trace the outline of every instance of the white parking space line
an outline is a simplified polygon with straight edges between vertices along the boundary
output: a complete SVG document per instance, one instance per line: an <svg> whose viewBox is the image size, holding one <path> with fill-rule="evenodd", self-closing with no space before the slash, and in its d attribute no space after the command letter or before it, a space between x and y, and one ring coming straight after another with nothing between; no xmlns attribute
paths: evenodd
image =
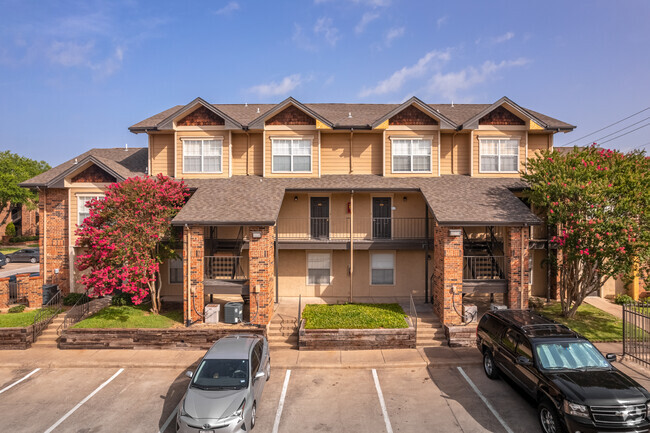
<svg viewBox="0 0 650 433"><path fill-rule="evenodd" d="M158 432L159 433L164 433L173 419L177 412L179 408L181 403L180 402L172 412Z"/></svg>
<svg viewBox="0 0 650 433"><path fill-rule="evenodd" d="M291 373L291 370L287 370L286 373L280 398L273 427L272 433L278 433L281 416L283 409L285 399L289 381Z"/></svg>
<svg viewBox="0 0 650 433"><path fill-rule="evenodd" d="M470 386L483 402L508 433L514 433L509 427L503 419L487 399L483 395L478 388L468 376L462 368L462 367L458 366L457 369L468 383Z"/></svg>
<svg viewBox="0 0 650 433"><path fill-rule="evenodd" d="M372 369L372 373L375 385L379 399L382 412L384 420L386 427L387 433L393 433L392 427L389 419L384 399L377 374L376 369Z"/></svg>
<svg viewBox="0 0 650 433"><path fill-rule="evenodd" d="M40 368L36 368L36 369L32 371L22 378L10 385L0 390L0 394L10 389L16 385L22 382L40 370Z"/></svg>
<svg viewBox="0 0 650 433"><path fill-rule="evenodd" d="M69 411L47 430L46 429L45 433L50 433L71 415L80 407L107 385L125 370L121 368L107 380L103 383L90 394L81 401L74 407Z"/></svg>

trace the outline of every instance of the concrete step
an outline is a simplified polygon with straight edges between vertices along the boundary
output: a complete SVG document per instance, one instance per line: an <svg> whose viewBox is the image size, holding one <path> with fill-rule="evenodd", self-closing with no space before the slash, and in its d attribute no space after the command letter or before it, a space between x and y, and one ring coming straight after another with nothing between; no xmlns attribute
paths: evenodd
<svg viewBox="0 0 650 433"><path fill-rule="evenodd" d="M445 338L445 334L444 331L440 330L437 332L428 332L418 330L417 334L417 338Z"/></svg>
<svg viewBox="0 0 650 433"><path fill-rule="evenodd" d="M445 340L432 340L422 341L418 340L416 343L416 347L436 347L447 346L447 341Z"/></svg>
<svg viewBox="0 0 650 433"><path fill-rule="evenodd" d="M295 329L299 328L297 323L293 324L277 324L271 323L269 326L269 330L274 330L291 329Z"/></svg>
<svg viewBox="0 0 650 433"><path fill-rule="evenodd" d="M37 339L37 341L33 343L32 342L32 347L45 348L54 348L58 347L57 341L55 340L43 340Z"/></svg>
<svg viewBox="0 0 650 433"><path fill-rule="evenodd" d="M278 332L268 332L267 335L268 338L275 337L284 337L297 336L298 334L297 329L296 331Z"/></svg>
<svg viewBox="0 0 650 433"><path fill-rule="evenodd" d="M292 335L294 336L268 336L267 338L269 342L269 343L280 342L297 342L298 340L298 336L296 335Z"/></svg>
<svg viewBox="0 0 650 433"><path fill-rule="evenodd" d="M276 342L274 343L270 343L270 347L273 349L298 349L298 346L297 342L293 343L280 342Z"/></svg>

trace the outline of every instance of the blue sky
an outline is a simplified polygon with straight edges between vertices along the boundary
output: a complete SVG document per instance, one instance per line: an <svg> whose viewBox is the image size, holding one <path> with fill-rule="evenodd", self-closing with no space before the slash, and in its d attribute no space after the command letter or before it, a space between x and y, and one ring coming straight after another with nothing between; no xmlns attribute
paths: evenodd
<svg viewBox="0 0 650 433"><path fill-rule="evenodd" d="M186 103L199 96L213 103L278 102L290 95L303 102L402 102L413 94L430 103L490 103L505 95L519 104L579 126L574 133L556 135L556 144L564 144L650 106L650 25L650 1L489 1L325 0L278 1L247 0L201 1L52 1L0 0L0 148L56 165L92 147L146 146L146 137L133 135L127 129L130 125L174 105ZM609 139L648 123L650 109L626 121L575 143L582 144L611 133ZM650 144L650 127L646 127L603 145L625 150ZM641 122L619 133L614 132L636 122Z"/></svg>

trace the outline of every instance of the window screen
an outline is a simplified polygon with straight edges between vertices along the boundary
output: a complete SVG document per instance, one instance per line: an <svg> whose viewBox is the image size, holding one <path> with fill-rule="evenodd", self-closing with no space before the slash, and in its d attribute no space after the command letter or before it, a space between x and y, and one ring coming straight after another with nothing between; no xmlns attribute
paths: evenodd
<svg viewBox="0 0 650 433"><path fill-rule="evenodd" d="M169 262L169 280L170 284L174 284L183 283L183 261L180 259L171 259Z"/></svg>
<svg viewBox="0 0 650 433"><path fill-rule="evenodd" d="M183 172L188 173L220 173L222 170L222 140L210 139L183 139Z"/></svg>
<svg viewBox="0 0 650 433"><path fill-rule="evenodd" d="M272 170L275 172L307 172L311 171L311 140L305 139L272 139Z"/></svg>
<svg viewBox="0 0 650 433"><path fill-rule="evenodd" d="M78 225L81 225L85 219L90 216L90 209L86 206L92 199L104 197L103 195L96 195L91 196L77 196L78 210Z"/></svg>
<svg viewBox="0 0 650 433"><path fill-rule="evenodd" d="M417 139L392 139L392 163L394 172L427 172L431 171L431 140Z"/></svg>

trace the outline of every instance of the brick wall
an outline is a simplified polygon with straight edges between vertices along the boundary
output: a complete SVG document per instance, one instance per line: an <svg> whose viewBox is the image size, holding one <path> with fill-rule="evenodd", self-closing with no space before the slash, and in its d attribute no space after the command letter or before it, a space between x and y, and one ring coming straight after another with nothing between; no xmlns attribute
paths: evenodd
<svg viewBox="0 0 650 433"><path fill-rule="evenodd" d="M28 209L26 205L22 205L21 214L21 236L36 236L38 233L38 209Z"/></svg>
<svg viewBox="0 0 650 433"><path fill-rule="evenodd" d="M186 324L188 320L188 283L191 289L190 318L191 323L203 322L204 306L204 288L203 284L204 274L204 228L195 226L188 228L184 228L183 237L183 264L184 268L183 301L184 320ZM186 272L188 264L189 259L190 275Z"/></svg>
<svg viewBox="0 0 650 433"><path fill-rule="evenodd" d="M9 303L9 278L7 277L5 278L0 278L0 308L4 308L8 307Z"/></svg>
<svg viewBox="0 0 650 433"><path fill-rule="evenodd" d="M521 309L527 309L528 305L529 291L528 287L529 279L529 252L528 247L529 239L527 227L508 227L507 232L506 263L506 277L508 280L508 292L506 296L506 304L508 308Z"/></svg>
<svg viewBox="0 0 650 433"><path fill-rule="evenodd" d="M250 300L250 320L252 324L264 325L268 324L271 319L273 314L275 283L275 258L274 249L275 231L276 227L272 226L249 227L249 266ZM261 237L257 238L253 236L253 232L257 232L261 233Z"/></svg>
<svg viewBox="0 0 650 433"><path fill-rule="evenodd" d="M463 257L463 236L452 237L448 235L450 229L456 228L436 226L433 233L434 237L433 268L434 278L432 290L434 301L433 307L442 324L446 326L462 324L462 319L456 312L454 308L454 300L457 312L462 314L462 279Z"/></svg>
<svg viewBox="0 0 650 433"><path fill-rule="evenodd" d="M23 274L17 274L16 276L18 287L18 299L25 301L28 307L35 308L42 306L43 301L41 280L40 276L32 276L28 273Z"/></svg>
<svg viewBox="0 0 650 433"><path fill-rule="evenodd" d="M68 193L66 189L47 189L41 191L39 195L39 220L40 274L44 284L57 284L64 295L70 292L70 267L68 251L69 246L68 201ZM54 272L58 268L58 274Z"/></svg>

